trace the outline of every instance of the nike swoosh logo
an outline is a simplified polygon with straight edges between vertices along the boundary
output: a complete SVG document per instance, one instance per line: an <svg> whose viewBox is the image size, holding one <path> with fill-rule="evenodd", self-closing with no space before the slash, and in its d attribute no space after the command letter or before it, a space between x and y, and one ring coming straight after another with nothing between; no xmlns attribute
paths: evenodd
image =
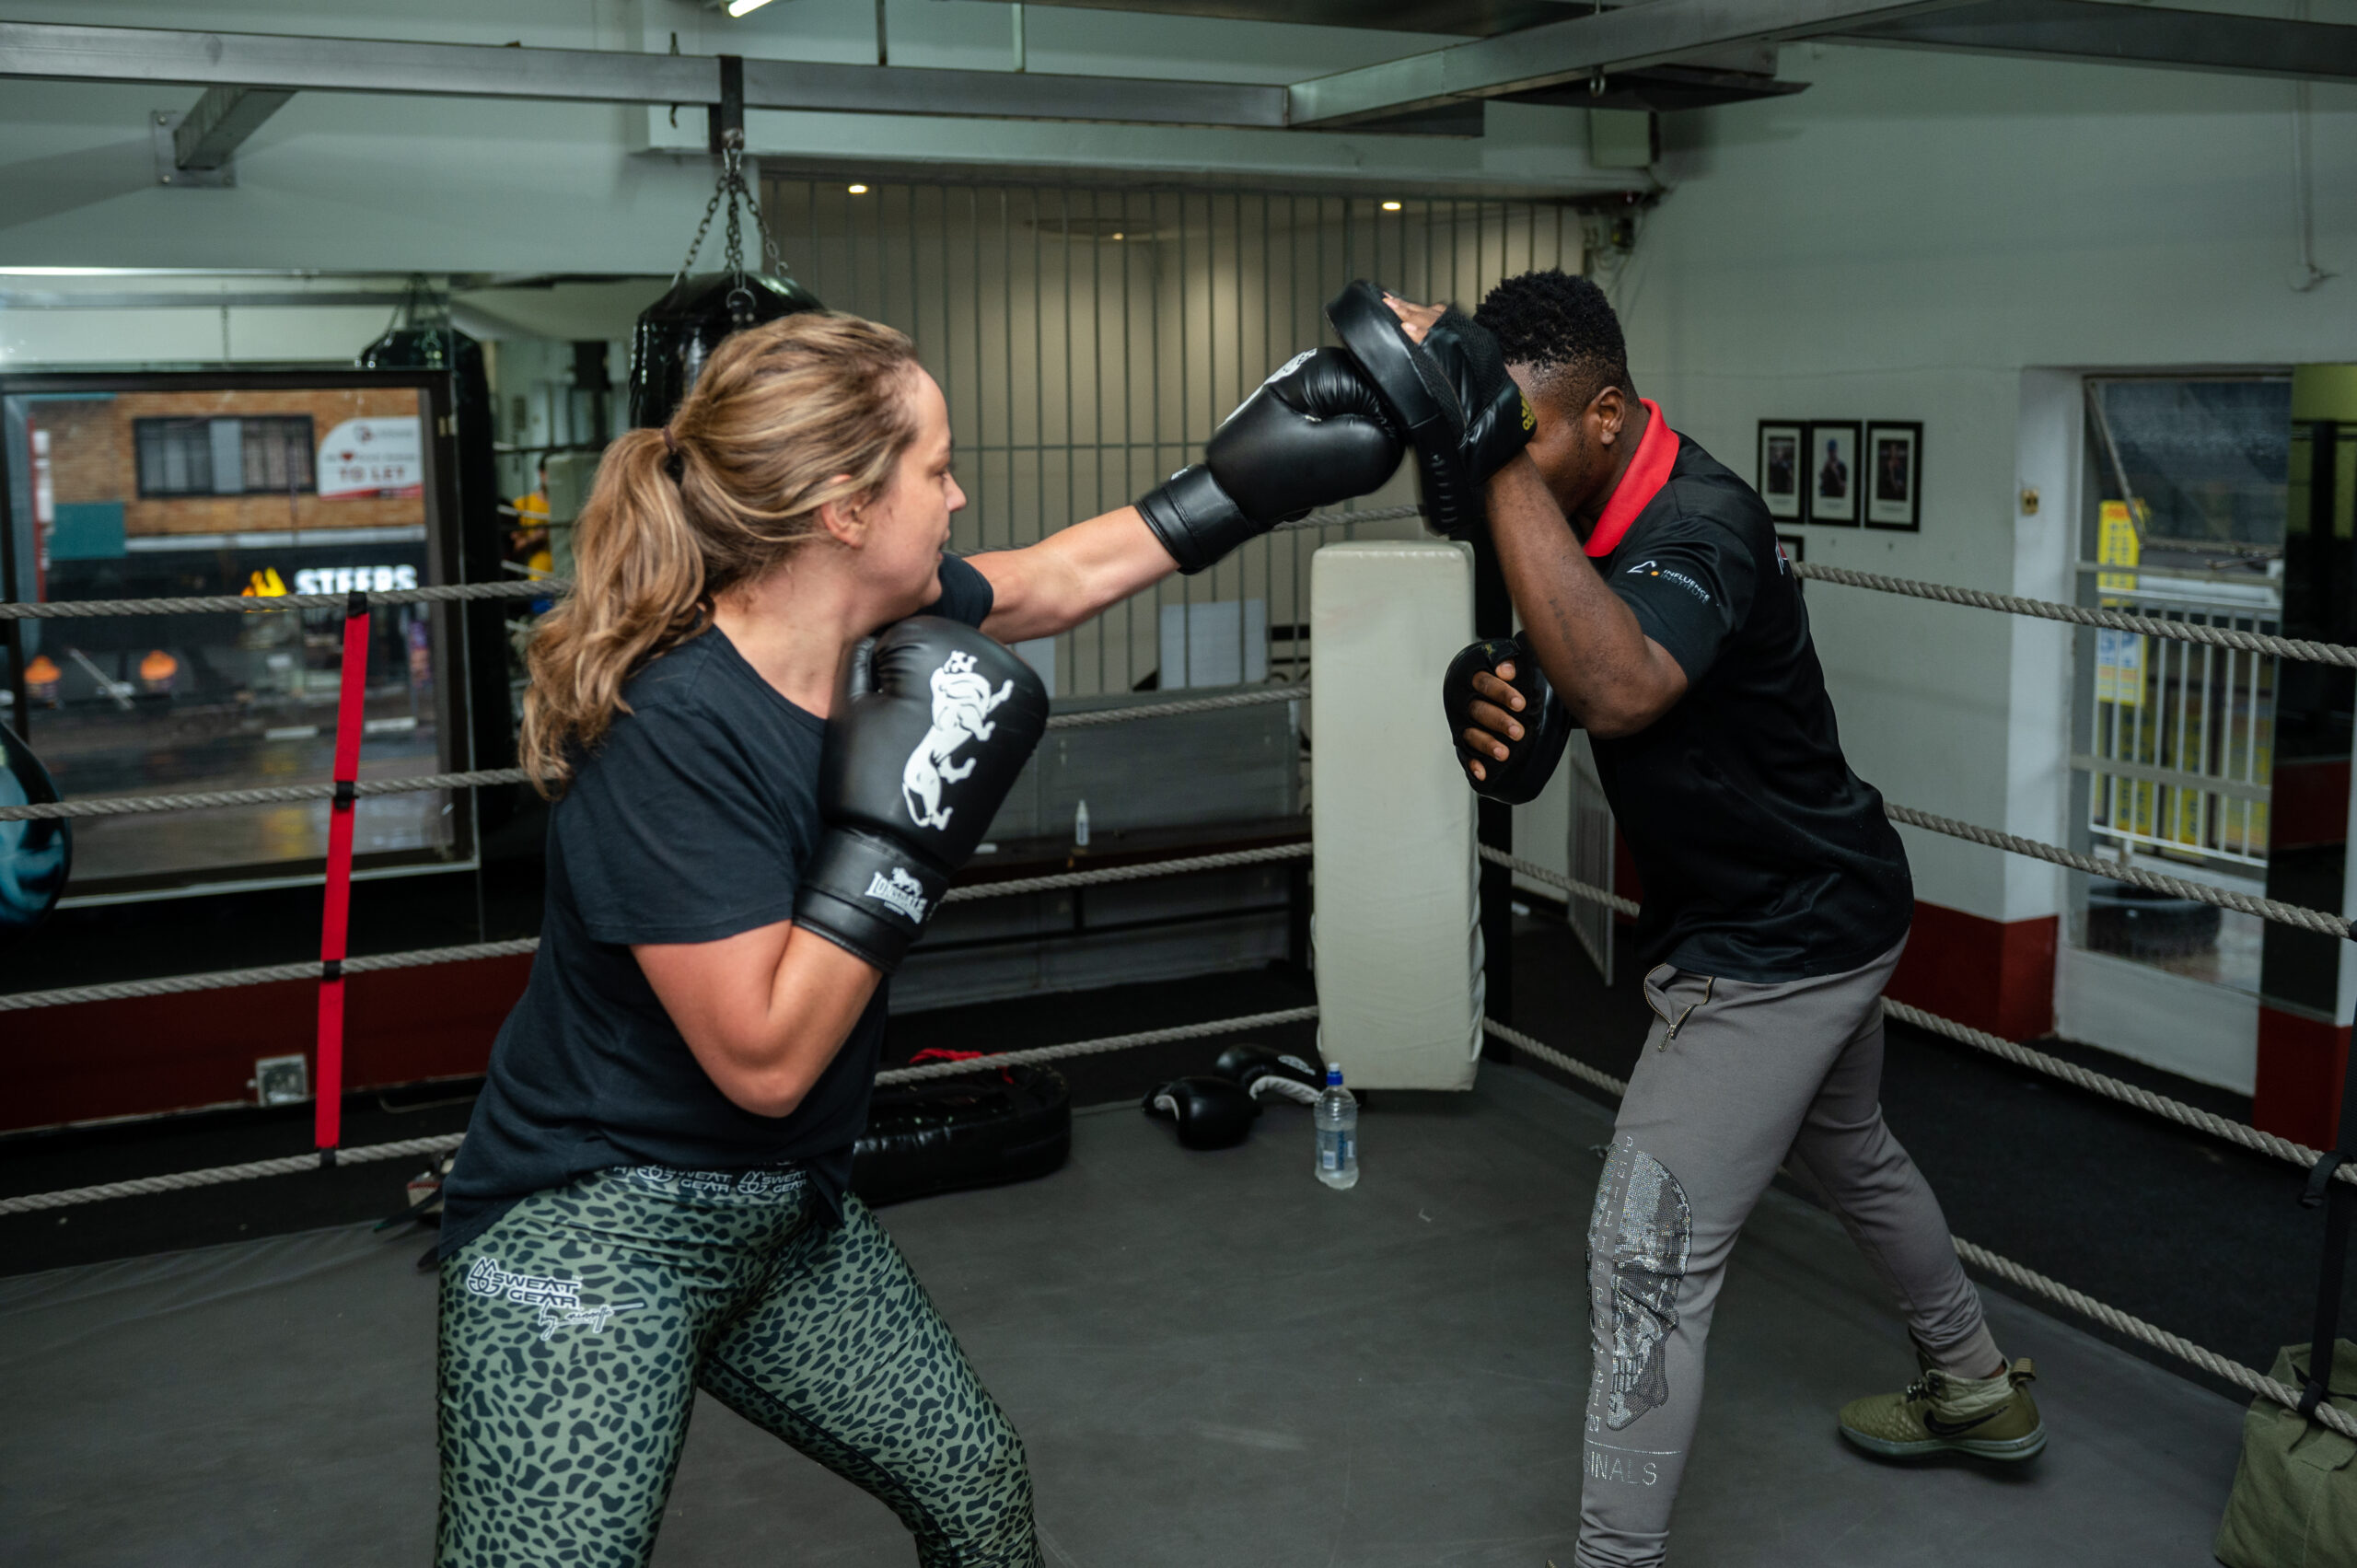
<svg viewBox="0 0 2357 1568"><path fill-rule="evenodd" d="M1922 1417L1925 1429L1933 1435L1945 1438L1959 1436L1987 1423L2004 1412L2008 1406L2003 1405L1970 1420L1959 1423L1945 1422L1928 1412Z"/></svg>

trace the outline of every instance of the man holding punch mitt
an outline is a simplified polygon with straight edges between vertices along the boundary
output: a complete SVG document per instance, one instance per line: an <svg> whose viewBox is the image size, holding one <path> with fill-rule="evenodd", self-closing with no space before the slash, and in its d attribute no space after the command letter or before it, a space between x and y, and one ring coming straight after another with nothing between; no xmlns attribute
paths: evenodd
<svg viewBox="0 0 2357 1568"><path fill-rule="evenodd" d="M1450 668L1443 702L1472 787L1492 798L1527 802L1541 790L1573 726L1587 728L1603 785L1637 864L1645 894L1636 935L1654 1024L1619 1115L1588 1236L1593 1344L1577 1563L1592 1568L1658 1564L1699 1411L1704 1343L1725 1264L1744 1219L1787 1156L1807 1169L1900 1303L1923 1373L1905 1392L1852 1401L1839 1417L1845 1438L1886 1458L1958 1450L1990 1459L2027 1459L2045 1444L2026 1363L1999 1354L1933 1192L1881 1120L1882 989L1904 948L1913 903L1905 854L1876 794L1847 766L1800 592L1758 494L1634 393L1619 322L1589 281L1549 271L1506 280L1470 319L1353 285L1329 308L1334 325L1415 440L1429 515L1456 538L1487 528L1524 630L1509 642L1474 644Z"/></svg>

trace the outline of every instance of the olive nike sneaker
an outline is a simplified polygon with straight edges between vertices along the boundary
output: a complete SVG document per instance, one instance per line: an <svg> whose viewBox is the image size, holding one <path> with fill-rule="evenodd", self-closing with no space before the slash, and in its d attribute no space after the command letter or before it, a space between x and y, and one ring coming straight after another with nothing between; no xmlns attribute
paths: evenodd
<svg viewBox="0 0 2357 1568"><path fill-rule="evenodd" d="M1948 1450L1995 1460L2011 1461L2030 1458L2045 1446L2046 1432L2027 1386L2037 1376L2032 1361L2024 1357L1998 1375L1985 1379L1960 1378L1928 1366L1902 1393L1853 1400L1840 1411L1841 1435L1864 1450L1885 1458L1910 1458Z"/></svg>

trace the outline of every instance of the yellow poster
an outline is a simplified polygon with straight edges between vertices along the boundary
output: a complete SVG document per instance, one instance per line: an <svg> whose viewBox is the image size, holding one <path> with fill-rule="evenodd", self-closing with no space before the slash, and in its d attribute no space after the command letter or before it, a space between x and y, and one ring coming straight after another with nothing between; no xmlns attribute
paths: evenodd
<svg viewBox="0 0 2357 1568"><path fill-rule="evenodd" d="M2135 566L2141 560L2140 532L2131 519L2127 502L2107 500L2100 503L2097 560L2100 564ZM2101 590L2132 592L2138 584L2134 573L2099 573L2097 585Z"/></svg>
<svg viewBox="0 0 2357 1568"><path fill-rule="evenodd" d="M2096 633L2096 662L2095 690L2096 700L2130 707L2142 705L2145 687L2144 638L2134 633L2099 628ZM2140 535L2126 502L2107 500L2100 504L2097 560L2100 564L2135 566L2141 559ZM2098 590L2133 592L2137 583L2135 573L2098 573ZM2105 608L2128 608L2123 601L2102 599Z"/></svg>

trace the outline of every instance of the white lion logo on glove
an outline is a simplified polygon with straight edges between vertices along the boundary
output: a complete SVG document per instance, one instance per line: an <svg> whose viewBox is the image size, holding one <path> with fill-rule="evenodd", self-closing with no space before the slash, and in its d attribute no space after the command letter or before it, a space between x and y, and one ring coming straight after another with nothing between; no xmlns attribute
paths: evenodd
<svg viewBox="0 0 2357 1568"><path fill-rule="evenodd" d="M919 826L946 830L954 809L941 806L943 785L967 778L977 765L972 758L958 764L950 760L967 741L984 741L992 737L996 724L987 716L1012 695L1013 680L1008 679L993 694L985 677L976 672L974 656L954 652L932 676L933 725L904 767L903 792L911 818Z"/></svg>

